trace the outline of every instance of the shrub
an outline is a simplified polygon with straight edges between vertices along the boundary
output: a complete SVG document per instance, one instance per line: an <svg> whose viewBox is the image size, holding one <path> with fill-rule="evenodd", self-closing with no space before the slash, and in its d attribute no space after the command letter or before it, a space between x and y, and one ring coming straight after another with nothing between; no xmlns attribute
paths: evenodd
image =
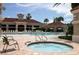
<svg viewBox="0 0 79 59"><path fill-rule="evenodd" d="M58 38L62 39L71 40L72 40L72 36L59 36Z"/></svg>
<svg viewBox="0 0 79 59"><path fill-rule="evenodd" d="M73 27L72 23L68 24L67 23L68 28L66 34L67 35L73 35Z"/></svg>

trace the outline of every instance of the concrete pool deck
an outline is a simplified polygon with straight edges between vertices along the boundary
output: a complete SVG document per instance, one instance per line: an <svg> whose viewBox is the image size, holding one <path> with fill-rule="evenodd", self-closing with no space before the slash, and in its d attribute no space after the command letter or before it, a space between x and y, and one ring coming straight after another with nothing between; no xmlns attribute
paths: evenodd
<svg viewBox="0 0 79 59"><path fill-rule="evenodd" d="M40 52L34 51L26 46L25 43L31 41L32 42L41 41L39 40L35 40L35 36L29 35L10 35L8 36L13 36L14 39L17 40L18 44L19 43L20 50L16 49L16 50L5 52L7 53L0 53L0 55L79 55L79 43L76 43L71 41L60 39L56 37L51 36L47 36L48 38L48 40L47 41L60 42L68 44L72 46L74 48L70 51L66 52L48 52L50 53L46 52ZM0 43L0 51L2 51L3 45L4 44ZM13 47L8 47L8 49L10 49L14 47L12 46Z"/></svg>

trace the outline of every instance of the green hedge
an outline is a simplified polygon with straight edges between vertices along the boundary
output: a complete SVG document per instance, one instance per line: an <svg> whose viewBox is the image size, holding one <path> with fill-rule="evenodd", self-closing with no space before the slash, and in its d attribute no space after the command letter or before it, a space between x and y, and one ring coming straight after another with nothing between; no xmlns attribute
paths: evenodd
<svg viewBox="0 0 79 59"><path fill-rule="evenodd" d="M72 36L59 36L58 38L62 39L71 40L72 40Z"/></svg>

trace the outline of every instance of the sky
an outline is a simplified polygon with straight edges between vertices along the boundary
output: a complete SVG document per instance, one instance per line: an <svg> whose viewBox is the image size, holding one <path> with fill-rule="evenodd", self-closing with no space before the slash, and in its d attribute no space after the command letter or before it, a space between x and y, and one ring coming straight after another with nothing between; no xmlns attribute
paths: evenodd
<svg viewBox="0 0 79 59"><path fill-rule="evenodd" d="M2 14L4 18L6 17L13 18L17 18L17 14L21 13L25 15L24 17L24 19L28 12L29 13L30 13L32 17L32 19L34 19L38 21L43 22L45 18L48 18L49 19L49 23L53 22L53 20L55 17L59 17L60 16L64 17L64 21L62 22L67 23L68 23L72 21L73 19L73 17L71 16L73 16L71 12L70 13L71 7L70 3L61 4L61 5L53 7L54 3L4 3L3 5L6 9L7 10L3 11L3 14Z"/></svg>

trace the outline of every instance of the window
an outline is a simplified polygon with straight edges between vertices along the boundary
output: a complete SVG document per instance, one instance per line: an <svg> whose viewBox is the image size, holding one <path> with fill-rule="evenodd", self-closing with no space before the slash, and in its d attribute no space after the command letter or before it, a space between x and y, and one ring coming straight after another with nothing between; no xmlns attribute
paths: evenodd
<svg viewBox="0 0 79 59"><path fill-rule="evenodd" d="M16 30L16 25L8 25L8 30Z"/></svg>
<svg viewBox="0 0 79 59"><path fill-rule="evenodd" d="M32 25L27 25L26 30L32 30Z"/></svg>
<svg viewBox="0 0 79 59"><path fill-rule="evenodd" d="M4 31L6 31L6 24L1 24L1 29Z"/></svg>

